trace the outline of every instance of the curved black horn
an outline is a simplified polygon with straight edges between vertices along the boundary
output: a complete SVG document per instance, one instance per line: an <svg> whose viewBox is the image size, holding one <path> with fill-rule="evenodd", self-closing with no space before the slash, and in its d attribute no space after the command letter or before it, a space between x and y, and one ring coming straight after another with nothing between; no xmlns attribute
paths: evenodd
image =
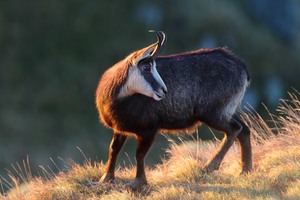
<svg viewBox="0 0 300 200"><path fill-rule="evenodd" d="M166 37L165 33L161 31L149 30L149 32L151 32L155 33L155 34L157 38L157 42L155 43L157 46L153 52L152 52L151 56L155 58L156 58L161 51L165 45L166 41Z"/></svg>

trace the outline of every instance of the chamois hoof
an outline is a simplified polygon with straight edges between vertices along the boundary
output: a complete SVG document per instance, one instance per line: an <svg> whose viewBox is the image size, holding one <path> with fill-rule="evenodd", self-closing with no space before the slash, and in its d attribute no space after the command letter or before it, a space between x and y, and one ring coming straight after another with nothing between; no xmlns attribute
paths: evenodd
<svg viewBox="0 0 300 200"><path fill-rule="evenodd" d="M130 192L142 192L143 190L143 186L147 185L147 181L145 180L141 180L135 179L135 180L127 185L127 191Z"/></svg>
<svg viewBox="0 0 300 200"><path fill-rule="evenodd" d="M247 166L244 166L241 173L239 174L242 175L246 175L252 172L253 171L252 166L248 167L250 166L245 167Z"/></svg>
<svg viewBox="0 0 300 200"><path fill-rule="evenodd" d="M106 174L103 174L99 181L99 183L112 183L113 182L115 177L112 175L108 173L104 173Z"/></svg>
<svg viewBox="0 0 300 200"><path fill-rule="evenodd" d="M205 164L203 168L203 171L207 173L212 173L214 171L219 169L220 165L219 164L209 163L210 164Z"/></svg>

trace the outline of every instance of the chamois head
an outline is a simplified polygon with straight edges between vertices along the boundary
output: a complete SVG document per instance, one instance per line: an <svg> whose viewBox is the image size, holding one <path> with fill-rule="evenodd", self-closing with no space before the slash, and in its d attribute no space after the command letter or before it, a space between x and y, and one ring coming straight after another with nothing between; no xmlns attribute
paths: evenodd
<svg viewBox="0 0 300 200"><path fill-rule="evenodd" d="M161 78L157 70L155 61L159 53L163 47L165 43L165 38L166 38L164 33L159 31L149 31L155 33L157 38L157 42L146 47L133 53L127 57L129 65L128 73L127 75L127 79L119 94L119 97L123 97L138 93L142 94L146 96L154 98L156 100L160 100L165 97L165 95L167 92L167 88L165 84Z"/></svg>

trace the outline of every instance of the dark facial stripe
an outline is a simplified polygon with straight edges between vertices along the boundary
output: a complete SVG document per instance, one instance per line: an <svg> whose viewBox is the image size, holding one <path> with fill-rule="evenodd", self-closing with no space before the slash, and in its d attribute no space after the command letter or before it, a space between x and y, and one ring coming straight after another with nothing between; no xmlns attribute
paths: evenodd
<svg viewBox="0 0 300 200"><path fill-rule="evenodd" d="M157 90L161 87L160 85L154 77L152 73L142 73L142 74L147 82L148 82L154 91L159 91Z"/></svg>

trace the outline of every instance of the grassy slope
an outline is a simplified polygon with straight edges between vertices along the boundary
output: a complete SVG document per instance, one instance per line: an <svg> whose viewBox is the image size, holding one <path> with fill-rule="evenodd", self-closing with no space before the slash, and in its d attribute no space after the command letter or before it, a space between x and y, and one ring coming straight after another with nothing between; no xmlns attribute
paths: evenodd
<svg viewBox="0 0 300 200"><path fill-rule="evenodd" d="M12 181L1 180L4 186L11 182L12 189L4 196L0 196L4 199L137 199L141 198L146 199L300 199L300 104L297 97L291 93L291 101L282 101L282 105L278 109L280 114L278 117L272 116L275 127L273 130L255 113L242 116L252 129L252 136L254 167L253 173L239 177L240 165L239 160L239 147L236 143L228 153L219 171L209 174L202 173L201 169L206 160L210 158L220 142L185 141L180 144L171 141L170 158L154 168L147 171L149 186L145 187L143 192L139 194L134 194L127 192L126 183L134 178L135 168L117 169L115 184L107 185L96 185L92 183L99 179L104 170L104 164L87 162L84 166L74 163L69 164L66 172L62 171L55 175L45 169L43 177L31 177L30 173L24 174L16 166L19 175L11 177ZM26 184L19 184L19 179L24 179ZM273 135L274 130L279 134Z"/></svg>

